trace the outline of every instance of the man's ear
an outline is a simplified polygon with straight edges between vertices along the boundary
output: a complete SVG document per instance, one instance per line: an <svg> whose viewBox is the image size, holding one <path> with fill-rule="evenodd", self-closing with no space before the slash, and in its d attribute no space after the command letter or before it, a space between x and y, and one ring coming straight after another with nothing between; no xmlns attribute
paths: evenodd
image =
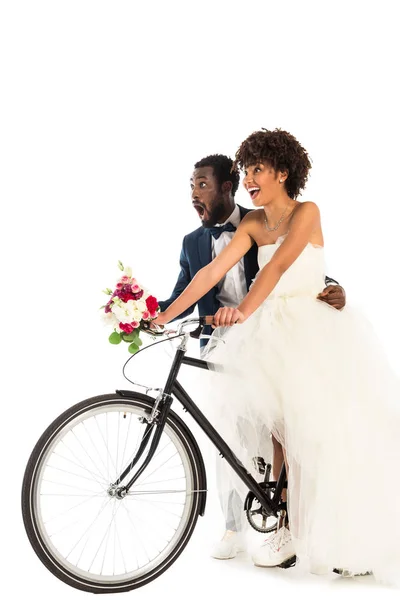
<svg viewBox="0 0 400 600"><path fill-rule="evenodd" d="M221 187L223 193L228 193L232 191L232 182L228 181L224 181Z"/></svg>

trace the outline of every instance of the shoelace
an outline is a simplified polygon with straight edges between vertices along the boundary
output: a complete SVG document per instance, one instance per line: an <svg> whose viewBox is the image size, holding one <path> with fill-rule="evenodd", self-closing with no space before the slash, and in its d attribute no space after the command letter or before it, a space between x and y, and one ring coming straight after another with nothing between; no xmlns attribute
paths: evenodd
<svg viewBox="0 0 400 600"><path fill-rule="evenodd" d="M264 546L269 546L270 549L275 552L279 551L282 547L290 541L290 534L289 530L285 527L281 527L276 534L275 534L270 538L265 541Z"/></svg>

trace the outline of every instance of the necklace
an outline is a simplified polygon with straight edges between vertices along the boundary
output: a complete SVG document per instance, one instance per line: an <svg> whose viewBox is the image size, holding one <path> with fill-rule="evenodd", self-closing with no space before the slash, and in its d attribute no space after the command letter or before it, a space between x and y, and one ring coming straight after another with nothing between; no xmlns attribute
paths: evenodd
<svg viewBox="0 0 400 600"><path fill-rule="evenodd" d="M264 215L264 217L265 225L268 231L273 232L271 231L276 231L279 227L283 220L287 210L289 206L289 204L288 204L285 209L282 215L275 226L276 227L271 228L269 227L266 215Z"/></svg>

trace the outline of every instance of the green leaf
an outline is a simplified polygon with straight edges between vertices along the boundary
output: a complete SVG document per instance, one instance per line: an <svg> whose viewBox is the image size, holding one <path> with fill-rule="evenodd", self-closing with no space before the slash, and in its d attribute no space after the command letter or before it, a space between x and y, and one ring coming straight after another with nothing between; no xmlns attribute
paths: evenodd
<svg viewBox="0 0 400 600"><path fill-rule="evenodd" d="M128 346L128 351L132 354L134 354L138 352L139 350L139 346L135 343L131 343L129 347Z"/></svg>
<svg viewBox="0 0 400 600"><path fill-rule="evenodd" d="M115 331L109 336L109 342L112 344L119 344L121 341L121 334Z"/></svg>
<svg viewBox="0 0 400 600"><path fill-rule="evenodd" d="M119 259L118 263L118 267L122 272L124 269L124 268L123 264Z"/></svg>
<svg viewBox="0 0 400 600"><path fill-rule="evenodd" d="M131 342L135 341L135 336L133 332L129 334L125 333L122 333L121 336L123 341L127 342Z"/></svg>
<svg viewBox="0 0 400 600"><path fill-rule="evenodd" d="M135 341L135 343L139 346L141 346L143 343L141 339L139 338L138 337Z"/></svg>
<svg viewBox="0 0 400 600"><path fill-rule="evenodd" d="M107 295L112 295L113 291L109 288L107 288L101 291Z"/></svg>

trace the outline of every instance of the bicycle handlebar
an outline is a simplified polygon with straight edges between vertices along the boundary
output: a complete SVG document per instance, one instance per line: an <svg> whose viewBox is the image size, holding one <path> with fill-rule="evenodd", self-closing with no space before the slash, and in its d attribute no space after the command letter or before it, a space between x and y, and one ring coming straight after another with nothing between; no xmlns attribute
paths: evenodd
<svg viewBox="0 0 400 600"><path fill-rule="evenodd" d="M182 330L188 325L195 324L199 324L196 330L190 332L190 336L198 339L200 336L203 328L208 325L212 325L214 317L213 315L208 315L195 318L189 318L184 320L180 323L177 331L173 330L168 330L163 326L155 325L151 326L151 322L147 323L143 323L141 326L141 330L146 333L150 335L157 336L164 336L170 334L175 334L182 335Z"/></svg>

